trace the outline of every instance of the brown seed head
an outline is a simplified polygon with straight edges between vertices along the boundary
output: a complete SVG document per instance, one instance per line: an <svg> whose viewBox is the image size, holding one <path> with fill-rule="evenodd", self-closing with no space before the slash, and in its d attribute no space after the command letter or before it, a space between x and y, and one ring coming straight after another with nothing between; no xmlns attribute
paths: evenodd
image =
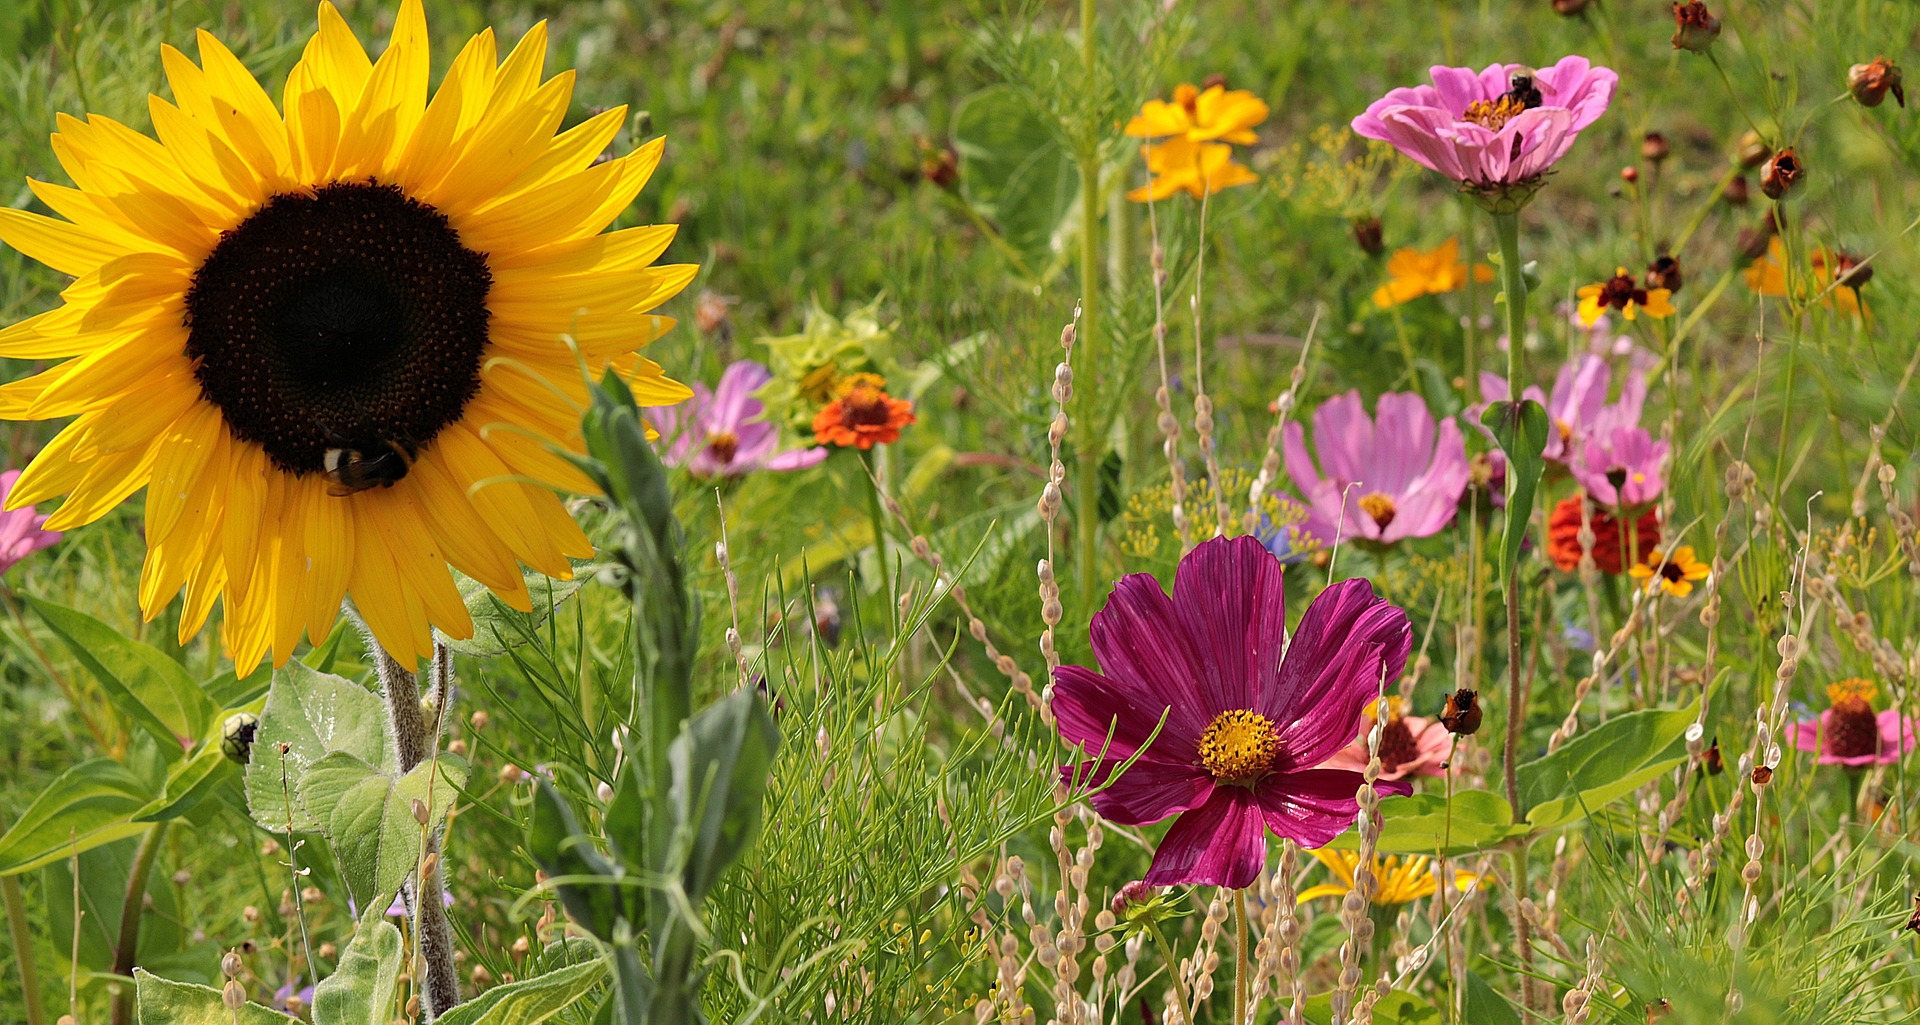
<svg viewBox="0 0 1920 1025"><path fill-rule="evenodd" d="M1768 198L1779 201L1792 191L1804 175L1804 166L1799 160L1795 151L1791 147L1780 150L1763 168L1761 174L1761 189Z"/></svg>

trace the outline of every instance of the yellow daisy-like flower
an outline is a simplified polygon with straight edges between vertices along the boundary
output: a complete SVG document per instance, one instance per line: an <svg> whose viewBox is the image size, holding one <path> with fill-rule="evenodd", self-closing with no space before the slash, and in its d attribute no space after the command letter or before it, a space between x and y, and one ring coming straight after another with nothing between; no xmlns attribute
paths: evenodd
<svg viewBox="0 0 1920 1025"><path fill-rule="evenodd" d="M1670 302L1671 290L1666 288L1641 288L1625 267L1619 267L1614 277L1605 282L1581 287L1575 292L1579 300L1577 314L1583 325L1591 327L1608 308L1618 309L1626 320L1633 321L1642 313L1657 320L1669 317L1677 312Z"/></svg>
<svg viewBox="0 0 1920 1025"><path fill-rule="evenodd" d="M1389 259L1386 267L1390 279L1373 293L1372 300L1380 308L1388 308L1428 294L1443 294L1459 289L1467 282L1468 266L1459 258L1459 239L1451 238L1426 251L1411 248L1398 249ZM1485 283L1495 279L1492 266L1478 263L1472 268L1473 281Z"/></svg>
<svg viewBox="0 0 1920 1025"><path fill-rule="evenodd" d="M1148 185L1129 191L1127 199L1137 202L1156 201L1183 191L1198 199L1225 189L1258 181L1258 176L1248 168L1233 161L1231 146L1221 143L1198 143L1182 136L1142 148L1152 177Z"/></svg>
<svg viewBox="0 0 1920 1025"><path fill-rule="evenodd" d="M202 31L198 66L170 46L161 55L175 101L150 98L156 139L104 118L60 118L52 147L77 187L29 182L57 218L0 208L0 241L73 278L60 307L0 331L0 356L64 362L0 389L0 418L76 418L34 460L8 497L9 508L68 495L48 526L65 530L95 520L145 485L147 553L139 599L149 620L184 588L181 640L197 632L222 598L224 641L239 673L287 660L301 636L326 638L347 595L380 643L403 663L431 653L433 630L464 637L473 631L449 564L521 610L531 608L520 565L563 579L593 548L550 488L592 491L591 483L549 446L580 452L586 371L618 370L644 406L674 404L690 393L634 352L673 325L647 312L682 289L697 268L653 265L675 235L671 224L601 233L628 206L662 158L662 141L596 165L626 117L616 108L559 134L574 74L543 77L546 27L537 24L502 62L490 29L467 42L430 99L428 29L419 0L404 0L386 51L372 62L333 5L320 4L318 30L285 84L280 110L233 53Z"/></svg>
<svg viewBox="0 0 1920 1025"><path fill-rule="evenodd" d="M1181 84L1175 88L1172 103L1156 99L1146 101L1139 115L1132 118L1124 129L1127 136L1146 138L1183 137L1194 142L1218 141L1246 145L1255 144L1259 139L1251 129L1269 118L1269 106L1246 90L1227 90L1224 85L1214 84L1202 90L1190 84Z"/></svg>
<svg viewBox="0 0 1920 1025"><path fill-rule="evenodd" d="M1630 576L1643 582L1648 591L1663 590L1674 596L1683 598L1689 595L1697 582L1705 581L1710 575L1710 566L1697 560L1692 546L1681 546L1667 554L1657 547L1649 552L1645 561L1630 568Z"/></svg>
<svg viewBox="0 0 1920 1025"><path fill-rule="evenodd" d="M1836 267L1851 280L1865 275L1854 270L1855 261L1845 254L1831 253L1824 249L1815 249L1809 257L1811 284L1817 289L1821 302L1849 316L1858 317L1863 315L1863 306L1858 289L1848 284L1832 285ZM1788 293L1786 267L1787 259L1783 242L1777 237L1769 240L1767 253L1753 261L1743 272L1743 278L1750 289L1762 296L1785 297Z"/></svg>
<svg viewBox="0 0 1920 1025"><path fill-rule="evenodd" d="M1403 904L1434 895L1438 889L1431 867L1433 859L1425 855L1402 858L1396 855L1383 857L1375 854L1371 871L1380 884L1372 903L1383 905ZM1333 881L1308 888L1297 896L1298 904L1326 896L1342 897L1355 887L1354 877L1360 862L1359 853L1324 848L1308 852L1329 869L1334 877ZM1456 870L1454 884L1456 890L1466 892L1481 878L1475 873Z"/></svg>

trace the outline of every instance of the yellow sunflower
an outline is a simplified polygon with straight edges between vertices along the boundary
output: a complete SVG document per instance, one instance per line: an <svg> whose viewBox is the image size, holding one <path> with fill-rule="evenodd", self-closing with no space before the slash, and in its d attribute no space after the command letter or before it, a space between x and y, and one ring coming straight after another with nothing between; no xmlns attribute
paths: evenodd
<svg viewBox="0 0 1920 1025"><path fill-rule="evenodd" d="M1399 905L1433 895L1438 891L1430 856L1413 856L1403 859L1396 855L1383 858L1376 853L1371 868L1379 887L1372 902L1379 905ZM1333 879L1300 892L1297 903L1302 903L1325 896L1343 896L1355 887L1355 877L1360 861L1358 853L1343 850L1319 849L1308 852L1330 870ZM1455 870L1454 887L1464 893L1482 879L1472 872Z"/></svg>
<svg viewBox="0 0 1920 1025"><path fill-rule="evenodd" d="M582 371L618 370L644 406L674 404L690 393L635 353L674 323L648 312L686 286L695 266L651 266L675 235L671 224L602 233L637 195L663 155L659 139L622 158L596 162L625 121L620 107L559 132L574 81L570 71L543 78L546 28L537 24L501 62L490 29L467 42L430 99L428 29L419 0L404 0L387 49L372 62L333 5L321 3L318 30L287 80L279 108L228 48L201 31L198 66L170 46L161 55L174 100L150 98L154 138L102 117L60 118L52 148L77 187L29 182L54 217L0 208L0 241L74 279L61 306L0 331L0 356L64 362L0 389L0 418L74 418L35 459L6 500L9 509L67 494L49 529L85 525L147 485L141 611L151 619L184 587L181 640L197 632L222 598L224 644L241 674L270 652L283 664L304 632L315 643L329 634L347 595L388 653L408 664L431 653L433 629L461 638L473 630L449 564L523 611L531 606L520 565L563 579L593 549L551 488L591 491L591 484L549 447L582 450L577 417L588 397Z"/></svg>

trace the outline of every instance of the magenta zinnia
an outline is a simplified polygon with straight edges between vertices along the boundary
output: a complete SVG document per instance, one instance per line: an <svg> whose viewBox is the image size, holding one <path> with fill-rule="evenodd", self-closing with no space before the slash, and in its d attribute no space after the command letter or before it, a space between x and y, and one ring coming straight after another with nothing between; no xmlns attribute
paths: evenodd
<svg viewBox="0 0 1920 1025"><path fill-rule="evenodd" d="M1151 886L1198 884L1244 887L1255 881L1265 861L1267 829L1312 848L1327 844L1355 819L1361 773L1317 767L1351 741L1382 680L1398 678L1409 652L1410 632L1405 612L1374 596L1369 581L1355 578L1332 586L1313 601L1291 638L1287 635L1282 564L1251 536L1205 541L1181 560L1170 597L1150 574L1123 577L1091 624L1091 644L1105 672L1069 665L1058 668L1052 707L1063 739L1094 757L1059 770L1069 784L1107 787L1091 799L1101 816L1134 826L1180 815L1161 842L1144 882ZM1382 794L1410 794L1407 782L1376 783ZM1140 758L1116 777L1118 767L1138 752Z"/></svg>

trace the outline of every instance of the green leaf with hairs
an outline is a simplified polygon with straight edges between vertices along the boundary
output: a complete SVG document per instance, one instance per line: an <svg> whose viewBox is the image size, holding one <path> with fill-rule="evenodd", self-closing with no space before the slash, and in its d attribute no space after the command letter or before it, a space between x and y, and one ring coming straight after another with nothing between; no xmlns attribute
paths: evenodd
<svg viewBox="0 0 1920 1025"><path fill-rule="evenodd" d="M356 898L370 901L373 895L397 891L419 863L424 834L435 828L452 805L468 771L463 760L448 754L422 763L401 777L380 770L348 752L334 752L310 765L302 776L297 801L313 820L319 821L340 863L342 874ZM424 826L414 817L414 801L423 802L431 815Z"/></svg>
<svg viewBox="0 0 1920 1025"><path fill-rule="evenodd" d="M244 1003L238 1010L228 1010L223 1004L221 991L211 987L171 981L135 967L134 971L139 1025L290 1025L291 1020L285 1015L251 1002Z"/></svg>
<svg viewBox="0 0 1920 1025"><path fill-rule="evenodd" d="M271 832L284 834L290 827L297 832L321 832L324 822L306 813L298 799L289 804L286 796L298 794L300 780L310 765L339 750L383 772L395 768L397 756L386 739L384 705L381 697L355 682L313 670L295 659L275 672L244 778L249 809L255 822ZM284 757L278 747L287 744Z"/></svg>
<svg viewBox="0 0 1920 1025"><path fill-rule="evenodd" d="M575 1004L594 990L605 976L607 969L605 960L595 960L566 967L533 978L495 987L450 1010L436 1020L436 1025L539 1025Z"/></svg>

